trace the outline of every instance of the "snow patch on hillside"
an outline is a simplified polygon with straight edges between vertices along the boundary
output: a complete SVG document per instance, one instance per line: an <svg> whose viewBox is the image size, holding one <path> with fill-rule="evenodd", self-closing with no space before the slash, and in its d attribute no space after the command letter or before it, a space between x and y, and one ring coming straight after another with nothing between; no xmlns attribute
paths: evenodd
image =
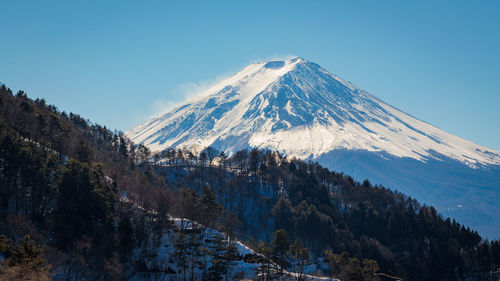
<svg viewBox="0 0 500 281"><path fill-rule="evenodd" d="M178 233L172 229L168 229L162 233L160 239L156 238L157 242L152 241L155 239L152 234L146 246L139 247L134 250L134 260L142 261L145 267L142 271L132 270L129 274L129 280L150 280L154 277L160 280L176 280L182 277L183 271L176 263L173 257L175 250L174 246ZM228 275L228 280L235 280L236 278L255 279L261 264L248 262L242 259L231 266ZM211 228L205 228L202 247L209 248L213 246L210 241L214 241L216 237L221 237L226 240L227 236L223 233ZM182 229L191 230L201 227L198 223L185 219L171 217L170 219L177 229ZM231 241L235 244L238 254L242 257L249 255L260 255L239 241ZM191 279L191 273L194 280L201 280L203 275L203 270L198 267L191 271L186 272L188 279ZM296 280L299 274L284 270L284 274L275 280L287 281ZM319 281L322 280L330 280L326 277L303 274L303 280ZM277 270L277 265L273 263L273 270ZM207 267L212 266L208 260Z"/></svg>

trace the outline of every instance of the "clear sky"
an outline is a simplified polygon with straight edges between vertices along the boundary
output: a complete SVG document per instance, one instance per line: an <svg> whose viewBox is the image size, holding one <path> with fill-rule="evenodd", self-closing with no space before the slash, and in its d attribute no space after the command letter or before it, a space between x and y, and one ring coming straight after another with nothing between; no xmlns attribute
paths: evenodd
<svg viewBox="0 0 500 281"><path fill-rule="evenodd" d="M14 1L0 0L0 81L15 90L23 89L33 98L40 97L66 111L78 113L94 122L124 131L179 102L199 87L233 73L252 62L294 55L316 62L329 71L353 83L403 111L452 133L500 151L500 1L217 1Z"/></svg>

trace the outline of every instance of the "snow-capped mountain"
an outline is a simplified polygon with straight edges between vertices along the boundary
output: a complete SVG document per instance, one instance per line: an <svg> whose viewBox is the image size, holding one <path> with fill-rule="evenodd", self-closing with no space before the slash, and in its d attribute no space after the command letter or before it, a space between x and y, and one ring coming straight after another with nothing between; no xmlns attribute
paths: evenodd
<svg viewBox="0 0 500 281"><path fill-rule="evenodd" d="M285 154L303 159L315 159L325 166L346 172L360 179L368 178L375 183L381 183L400 190L422 201L436 205L441 212L459 218L461 222L475 224L479 219L469 220L472 209L485 205L492 198L500 202L500 152L470 142L417 119L395 108L348 82L330 73L316 64L299 58L283 61L274 61L252 64L176 108L132 129L127 134L134 142L145 144L154 151L172 147L204 147L211 146L230 154L238 150L253 147L280 151ZM496 232L500 233L500 218L496 225L482 230L490 236ZM496 214L500 213L500 207L496 206ZM468 210L461 216L464 207Z"/></svg>
<svg viewBox="0 0 500 281"><path fill-rule="evenodd" d="M152 150L160 150L170 147L213 146L229 153L249 147L265 148L282 151L288 155L300 158L317 157L332 150L341 148L353 150L382 151L398 157L409 157L422 161L434 156L430 152L435 151L471 166L486 164L500 164L500 153L452 135L406 114L347 82L329 73L318 65L298 58L287 61L275 61L252 64L183 105L163 115L152 119L127 133L134 142L147 144Z"/></svg>

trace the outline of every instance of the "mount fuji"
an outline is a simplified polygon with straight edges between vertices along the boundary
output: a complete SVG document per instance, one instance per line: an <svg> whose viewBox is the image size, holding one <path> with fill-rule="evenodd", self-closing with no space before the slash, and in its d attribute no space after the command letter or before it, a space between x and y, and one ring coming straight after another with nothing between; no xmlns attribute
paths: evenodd
<svg viewBox="0 0 500 281"><path fill-rule="evenodd" d="M359 180L367 178L373 183L398 190L422 202L435 206L443 215L452 217L490 238L500 238L500 152L473 143L444 131L407 114L393 107L361 89L321 68L318 64L297 57L289 60L258 63L252 64L170 111L154 118L126 133L136 143L142 143L154 151L175 147L200 148L211 146L230 155L240 149L253 148L276 150L291 157L316 161L324 166L350 175Z"/></svg>

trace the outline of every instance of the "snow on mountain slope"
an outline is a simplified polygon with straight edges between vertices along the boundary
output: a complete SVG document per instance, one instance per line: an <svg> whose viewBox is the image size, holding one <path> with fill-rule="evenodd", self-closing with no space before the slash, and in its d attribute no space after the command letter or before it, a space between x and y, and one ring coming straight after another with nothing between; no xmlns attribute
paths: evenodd
<svg viewBox="0 0 500 281"><path fill-rule="evenodd" d="M424 162L434 157L434 151L472 167L487 165L500 165L500 153L450 134L415 118L387 104L375 97L334 75L329 73L318 65L300 58L294 58L286 61L276 61L252 64L182 105L127 132L128 136L136 143L143 143L153 150L160 150L171 147L211 146L230 154L238 150L250 147L278 150L290 156L301 158L316 158L331 151L340 149L382 152L398 157L408 157Z"/></svg>
<svg viewBox="0 0 500 281"><path fill-rule="evenodd" d="M131 130L126 134L136 143L143 143L154 151L172 147L202 148L211 146L230 155L238 150L255 147L265 149L277 150L289 156L314 160L328 168L348 174L360 181L367 178L372 182L396 189L424 203L433 205L442 213L478 230L480 234L492 239L499 238L500 228L500 187L500 152L470 142L417 119L391 106L370 94L328 72L316 64L300 58L252 64L182 105Z"/></svg>

